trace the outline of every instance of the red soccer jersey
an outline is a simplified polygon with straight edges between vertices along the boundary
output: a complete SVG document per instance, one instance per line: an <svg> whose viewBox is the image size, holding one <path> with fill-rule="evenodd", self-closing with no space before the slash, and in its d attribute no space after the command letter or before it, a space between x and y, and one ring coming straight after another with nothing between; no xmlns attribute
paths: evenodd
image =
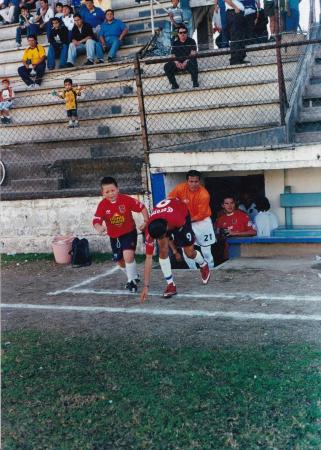
<svg viewBox="0 0 321 450"><path fill-rule="evenodd" d="M168 225L168 231L172 231L183 226L189 213L186 204L177 199L165 199L160 202L154 207L149 219L147 226L153 221L157 219L163 219L167 221ZM146 235L145 246L146 244L146 254L150 255L153 254L154 248L154 240L147 232Z"/></svg>
<svg viewBox="0 0 321 450"><path fill-rule="evenodd" d="M140 212L144 209L144 205L139 201L125 194L119 194L116 201L114 202L104 199L99 203L93 220L93 225L98 223L101 224L105 222L107 229L107 234L113 239L133 231L136 227L132 214L132 212Z"/></svg>
<svg viewBox="0 0 321 450"><path fill-rule="evenodd" d="M218 230L224 228L228 229L234 232L243 232L256 230L252 223L248 215L240 210L236 210L230 215L225 214L219 217L216 222L215 227Z"/></svg>

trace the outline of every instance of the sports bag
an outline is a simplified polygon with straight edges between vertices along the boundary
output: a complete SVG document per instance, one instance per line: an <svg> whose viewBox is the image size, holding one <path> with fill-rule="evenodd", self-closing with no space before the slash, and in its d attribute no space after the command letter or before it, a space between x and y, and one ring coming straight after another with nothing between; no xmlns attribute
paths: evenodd
<svg viewBox="0 0 321 450"><path fill-rule="evenodd" d="M70 252L70 253L72 257L72 267L80 267L87 266L91 265L92 261L92 260L89 248L89 244L88 240L84 238L80 239L76 237L72 242L72 248Z"/></svg>

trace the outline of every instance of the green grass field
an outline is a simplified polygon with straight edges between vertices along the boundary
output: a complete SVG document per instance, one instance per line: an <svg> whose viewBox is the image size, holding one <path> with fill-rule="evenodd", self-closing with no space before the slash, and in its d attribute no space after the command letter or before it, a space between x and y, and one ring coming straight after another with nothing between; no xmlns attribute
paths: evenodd
<svg viewBox="0 0 321 450"><path fill-rule="evenodd" d="M3 449L163 449L301 449L321 448L321 350L308 346L274 345L257 348L237 347L173 347L165 343L146 341L132 342L90 337L73 337L29 331L25 332L6 333L3 337L3 388L2 395L3 417L2 431Z"/></svg>

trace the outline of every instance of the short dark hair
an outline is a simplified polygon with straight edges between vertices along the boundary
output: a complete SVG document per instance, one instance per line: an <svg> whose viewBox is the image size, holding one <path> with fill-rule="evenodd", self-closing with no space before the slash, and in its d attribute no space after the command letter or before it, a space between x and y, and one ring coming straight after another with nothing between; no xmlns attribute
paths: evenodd
<svg viewBox="0 0 321 450"><path fill-rule="evenodd" d="M151 237L156 239L162 237L167 231L167 221L164 219L155 219L154 221L150 222L150 224L148 226L148 231Z"/></svg>
<svg viewBox="0 0 321 450"><path fill-rule="evenodd" d="M188 31L186 26L183 22L182 24L179 24L176 28L179 32L179 29L183 29L187 31Z"/></svg>
<svg viewBox="0 0 321 450"><path fill-rule="evenodd" d="M22 5L20 9L21 10L25 10L29 11L29 8L27 6L23 5Z"/></svg>
<svg viewBox="0 0 321 450"><path fill-rule="evenodd" d="M109 177L103 177L101 180L100 184L101 186L109 184L114 184L116 188L117 187L118 187L117 181L112 177L108 176Z"/></svg>
<svg viewBox="0 0 321 450"><path fill-rule="evenodd" d="M67 78L65 79L64 80L64 84L67 83L73 84L73 82L71 78Z"/></svg>
<svg viewBox="0 0 321 450"><path fill-rule="evenodd" d="M64 6L61 2L57 2L56 4L56 8L58 6L63 7Z"/></svg>
<svg viewBox="0 0 321 450"><path fill-rule="evenodd" d="M77 13L75 14L74 14L73 18L78 17L82 19L83 20L81 15Z"/></svg>
<svg viewBox="0 0 321 450"><path fill-rule="evenodd" d="M223 204L225 200L226 199L230 198L233 199L234 202L236 202L236 198L235 194L231 193L227 193L229 194L225 194L222 198L222 202L221 203Z"/></svg>
<svg viewBox="0 0 321 450"><path fill-rule="evenodd" d="M259 211L268 211L270 208L270 204L269 200L265 197L260 197L255 200L256 209Z"/></svg>
<svg viewBox="0 0 321 450"><path fill-rule="evenodd" d="M111 12L114 16L114 10L113 10L109 8L109 10L108 8L105 12L105 16L107 13L107 12Z"/></svg>
<svg viewBox="0 0 321 450"><path fill-rule="evenodd" d="M37 42L37 38L36 35L30 34L32 35L27 36L27 40L28 39L32 38L33 39Z"/></svg>
<svg viewBox="0 0 321 450"><path fill-rule="evenodd" d="M189 177L198 177L200 180L201 176L201 173L196 170L189 170L186 174L186 179L187 181Z"/></svg>
<svg viewBox="0 0 321 450"><path fill-rule="evenodd" d="M51 23L54 21L56 21L60 23L62 23L61 19L58 17L54 17L52 18L51 19Z"/></svg>
<svg viewBox="0 0 321 450"><path fill-rule="evenodd" d="M66 7L70 10L68 11L73 11L73 9L70 5L66 4L64 5L62 6L64 7Z"/></svg>

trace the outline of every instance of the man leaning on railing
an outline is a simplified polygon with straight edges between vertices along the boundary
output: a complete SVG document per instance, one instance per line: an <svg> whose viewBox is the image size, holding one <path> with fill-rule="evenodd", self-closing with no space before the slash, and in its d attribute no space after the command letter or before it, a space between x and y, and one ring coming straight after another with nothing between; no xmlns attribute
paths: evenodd
<svg viewBox="0 0 321 450"><path fill-rule="evenodd" d="M167 76L173 90L180 88L175 77L175 73L186 71L190 73L194 88L199 86L198 79L198 66L196 58L189 59L189 57L195 55L197 50L196 43L193 39L188 37L187 33L188 33L187 29L184 24L179 26L178 31L178 40L174 41L171 51L171 56L175 56L178 60L174 61L170 61L165 64L164 69L166 76Z"/></svg>

